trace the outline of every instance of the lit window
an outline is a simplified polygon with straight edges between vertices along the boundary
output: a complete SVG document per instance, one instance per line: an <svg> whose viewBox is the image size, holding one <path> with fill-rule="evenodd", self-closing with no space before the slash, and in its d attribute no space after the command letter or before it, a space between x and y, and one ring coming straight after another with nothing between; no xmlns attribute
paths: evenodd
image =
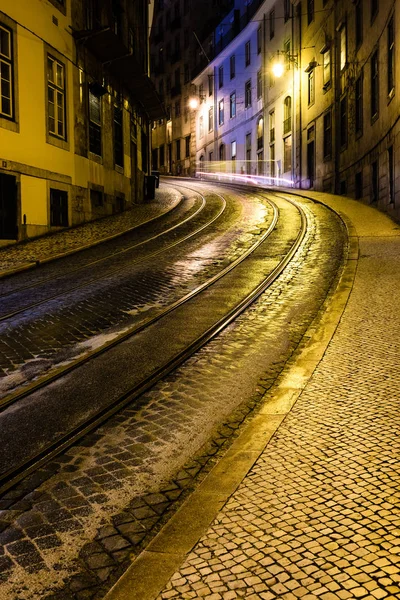
<svg viewBox="0 0 400 600"><path fill-rule="evenodd" d="M286 134L290 132L291 130L291 108L292 104L290 96L287 96L284 101L284 114L283 129L283 133Z"/></svg>
<svg viewBox="0 0 400 600"><path fill-rule="evenodd" d="M213 122L214 118L214 112L213 107L210 107L208 113L208 130L209 132L213 131L214 126Z"/></svg>
<svg viewBox="0 0 400 600"><path fill-rule="evenodd" d="M259 100L262 96L262 70L260 69L257 73L257 97Z"/></svg>
<svg viewBox="0 0 400 600"><path fill-rule="evenodd" d="M315 72L313 68L308 72L308 105L310 105L314 104L315 100Z"/></svg>
<svg viewBox="0 0 400 600"><path fill-rule="evenodd" d="M234 160L236 159L236 152L237 150L236 141L232 141L231 144L231 159Z"/></svg>
<svg viewBox="0 0 400 600"><path fill-rule="evenodd" d="M340 30L340 68L341 72L346 66L347 62L347 29L345 24L343 24Z"/></svg>
<svg viewBox="0 0 400 600"><path fill-rule="evenodd" d="M234 91L230 96L230 118L232 118L236 116L236 94Z"/></svg>
<svg viewBox="0 0 400 600"><path fill-rule="evenodd" d="M48 54L47 61L48 99L48 129L49 133L65 140L66 136L65 101L65 69L63 64Z"/></svg>
<svg viewBox="0 0 400 600"><path fill-rule="evenodd" d="M326 89L330 86L331 80L331 48L327 48L325 52L323 54L323 85L324 89Z"/></svg>
<svg viewBox="0 0 400 600"><path fill-rule="evenodd" d="M222 125L224 122L224 101L223 99L219 101L219 125Z"/></svg>

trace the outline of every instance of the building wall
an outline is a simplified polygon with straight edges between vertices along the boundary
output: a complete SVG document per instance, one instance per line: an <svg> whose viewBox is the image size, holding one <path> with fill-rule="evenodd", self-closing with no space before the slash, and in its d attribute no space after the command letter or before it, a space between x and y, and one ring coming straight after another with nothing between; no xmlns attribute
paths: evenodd
<svg viewBox="0 0 400 600"><path fill-rule="evenodd" d="M226 42L222 41L222 49L211 62L194 80L200 104L196 112L196 158L198 170L234 172L239 175L265 176L264 181L271 184L292 183L292 164L294 160L294 145L292 141L294 129L294 107L290 103L289 115L285 115L285 99L292 98L292 90L296 75L293 64L289 59L292 55L291 45L292 23L290 16L290 6L280 2L267 1L258 3L259 9L246 21L246 9L238 1L230 18L225 19L222 29ZM281 77L273 77L272 68L276 62L282 62L283 70ZM214 125L211 132L208 126L208 113L211 108L214 112ZM236 114L231 114L231 95L236 94ZM220 101L224 106L224 121L220 124L219 113ZM213 82L213 93L209 96L208 89L209 77ZM235 60L235 75L231 78L231 60ZM223 85L219 86L219 75L223 68ZM249 85L251 92L251 102L246 98ZM235 20L234 11L241 9L240 15ZM231 161L236 150L235 162ZM221 157L225 162L217 163ZM216 35L222 30L218 27ZM287 54L282 53L286 47ZM232 29L230 33L229 22Z"/></svg>
<svg viewBox="0 0 400 600"><path fill-rule="evenodd" d="M300 72L301 78L302 144L301 186L347 194L365 202L373 204L395 217L400 219L399 120L400 108L398 90L400 58L396 35L400 28L400 1L376 2L378 9L375 15L370 12L375 3L365 0L351 3L342 1L336 2L319 0L314 3L315 11L311 19L307 13L308 3L302 2L302 16L298 23L302 47ZM310 180L307 160L311 128L314 127L315 163L315 180ZM308 104L308 77L307 68L312 62L315 82L315 102ZM324 87L324 61L327 51L331 53L330 83ZM326 151L328 134L325 130L327 112L331 114L332 140L330 155ZM389 64L393 55L393 84L388 82ZM393 26L393 47L389 50L389 29ZM377 110L373 110L373 95L376 100ZM391 158L392 170L388 167Z"/></svg>
<svg viewBox="0 0 400 600"><path fill-rule="evenodd" d="M164 101L168 117L154 122L152 132L152 168L163 173L170 173L176 175L194 175L194 160L193 115L189 109L189 101L193 94L192 78L204 62L209 49L204 40L218 21L219 15L223 15L233 4L233 0L202 0L200 9L197 0L156 0L151 35L151 72L157 90Z"/></svg>
<svg viewBox="0 0 400 600"><path fill-rule="evenodd" d="M149 132L149 119L141 105L110 70L105 71L97 57L85 47L81 40L74 39L72 32L86 29L86 7L91 0L22 0L18 2L3 0L0 13L0 25L3 29L3 43L8 47L1 50L0 58L12 72L12 110L7 103L7 92L3 86L0 109L0 244L43 234L61 227L74 225L127 208L133 202L143 200L144 180L147 159L143 161L141 142ZM101 98L101 129L102 147L101 156L91 153L89 147L89 85L96 81L104 85L104 94ZM147 69L147 47L144 41L147 30L147 4L143 1L124 22L135 22L135 18L143 20L135 27L144 40L137 39L137 51L144 70ZM117 101L121 104L123 116L123 165L117 166L114 159L115 131L113 107ZM50 96L53 92L60 99L63 115L59 120L61 124L50 124ZM56 79L57 65L65 77L55 85L48 81L48 60L50 56ZM102 18L107 19L111 2L105 0L97 3ZM137 166L131 164L132 143L137 146ZM125 16L132 10L129 3L121 3ZM101 195L91 194L90 189L101 191ZM11 54L9 53L8 38L11 42Z"/></svg>

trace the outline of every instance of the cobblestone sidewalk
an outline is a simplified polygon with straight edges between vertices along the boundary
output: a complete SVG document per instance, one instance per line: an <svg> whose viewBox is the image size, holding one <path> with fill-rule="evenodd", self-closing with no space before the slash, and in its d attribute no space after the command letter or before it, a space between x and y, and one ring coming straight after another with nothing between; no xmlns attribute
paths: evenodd
<svg viewBox="0 0 400 600"><path fill-rule="evenodd" d="M49 260L65 253L71 253L84 247L96 244L110 237L116 236L160 215L170 210L178 203L181 196L173 189L164 184L156 190L156 197L154 201L134 205L130 210L72 228L25 242L0 248L0 278L7 272L23 268L39 261Z"/></svg>
<svg viewBox="0 0 400 600"><path fill-rule="evenodd" d="M186 557L179 547L154 545L154 551L139 557L139 565L107 596L107 600L128 600L139 597L136 589L140 577L150 568L157 573L157 562L169 563L164 582L156 592L141 593L140 600L206 598L210 600L319 600L346 600L351 598L395 600L400 597L400 396L398 384L398 358L400 351L400 315L396 308L400 303L400 232L398 226L376 211L353 201L324 196L325 200L350 216L359 237L360 255L352 292L339 325L320 363L296 403L248 474ZM207 511L206 495L202 510Z"/></svg>

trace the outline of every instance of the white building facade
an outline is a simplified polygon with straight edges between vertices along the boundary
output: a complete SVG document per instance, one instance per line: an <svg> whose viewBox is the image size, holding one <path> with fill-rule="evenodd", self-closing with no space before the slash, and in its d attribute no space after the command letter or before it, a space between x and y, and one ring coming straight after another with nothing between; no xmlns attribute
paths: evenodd
<svg viewBox="0 0 400 600"><path fill-rule="evenodd" d="M219 178L234 175L239 179L255 178L271 184L294 185L295 159L295 100L293 91L297 83L296 56L292 49L293 31L292 2L266 0L258 3L258 7L249 19L247 7L241 2L236 2L237 6L220 25L215 35L215 57L193 81L195 88L195 97L192 103L195 114L195 141L197 174L218 173ZM277 76L272 73L278 63L282 71Z"/></svg>

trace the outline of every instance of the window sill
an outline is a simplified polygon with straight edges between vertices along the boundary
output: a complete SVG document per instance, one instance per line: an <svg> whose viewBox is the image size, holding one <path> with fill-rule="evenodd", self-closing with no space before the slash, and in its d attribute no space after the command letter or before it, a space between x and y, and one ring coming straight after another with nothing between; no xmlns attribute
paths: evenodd
<svg viewBox="0 0 400 600"><path fill-rule="evenodd" d="M94 153L90 151L89 150L88 156L89 160L91 160L99 164L103 164L103 157Z"/></svg>
<svg viewBox="0 0 400 600"><path fill-rule="evenodd" d="M61 149L68 151L70 150L70 145L67 141L60 138L58 138L54 136L49 133L47 133L47 140L46 138L47 143Z"/></svg>
<svg viewBox="0 0 400 600"><path fill-rule="evenodd" d="M11 119L9 119L5 117L0 116L0 127L16 133L19 133L19 123Z"/></svg>

